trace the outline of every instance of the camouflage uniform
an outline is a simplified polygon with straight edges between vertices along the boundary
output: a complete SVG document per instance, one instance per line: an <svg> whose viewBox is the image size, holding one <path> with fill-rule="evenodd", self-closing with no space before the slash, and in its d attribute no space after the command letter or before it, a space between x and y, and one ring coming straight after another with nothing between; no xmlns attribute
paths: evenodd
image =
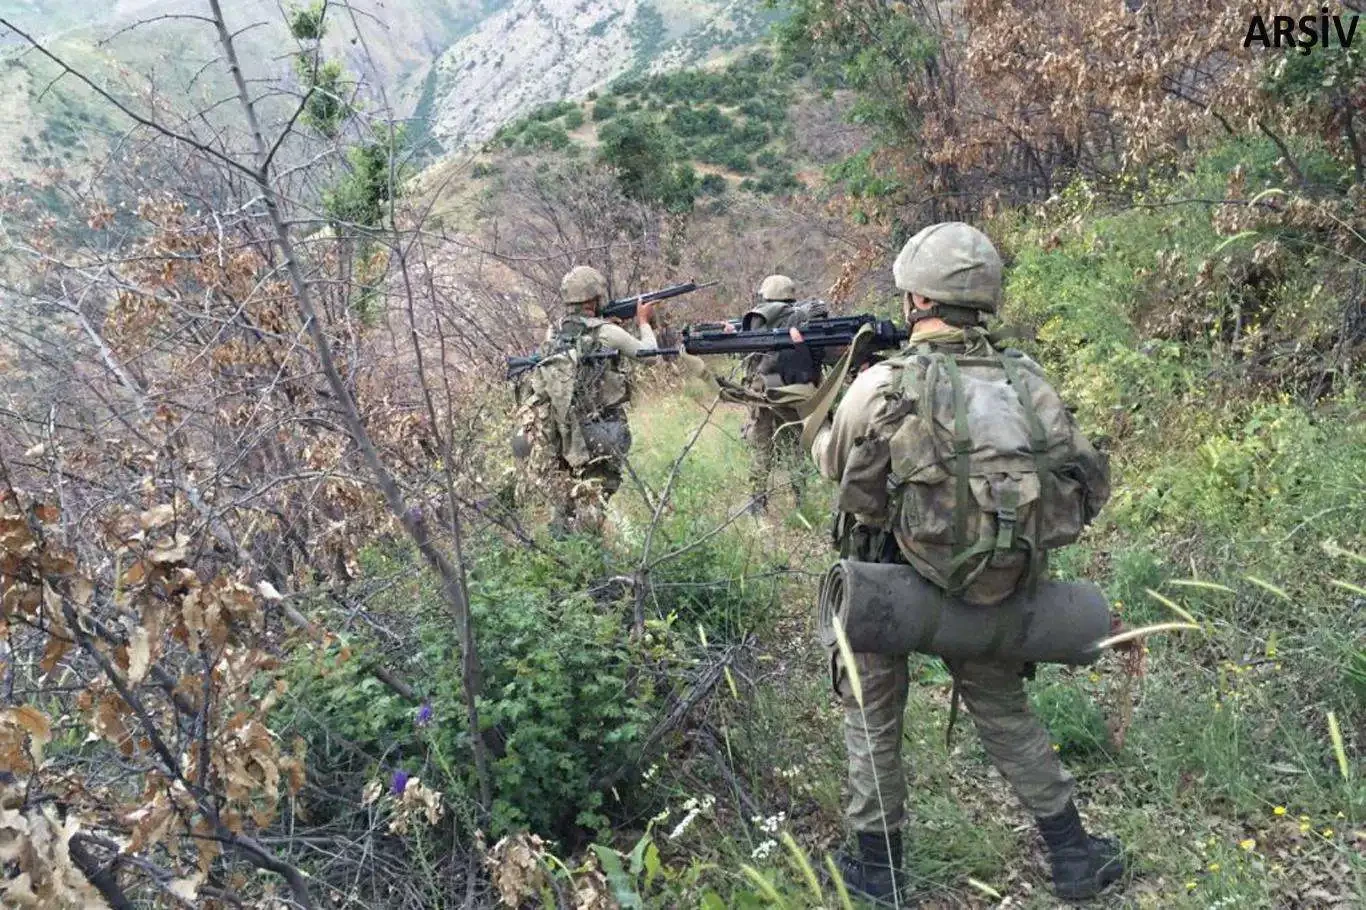
<svg viewBox="0 0 1366 910"><path fill-rule="evenodd" d="M548 328L543 349L546 358L519 382L517 389L519 431L514 440L514 453L529 460L522 473L523 484L548 493L557 503L552 528L558 531L599 531L604 520L607 502L620 487L631 439L626 411L632 392L628 362L643 350L658 348L658 340L649 323L638 321L639 339L611 321L584 314L591 307L596 313L607 298L606 280L594 269L578 265L562 280L561 295L570 312L557 327ZM716 381L701 359L682 353L677 358L688 374ZM612 350L622 355L615 360L591 359L585 355Z"/></svg>
<svg viewBox="0 0 1366 910"><path fill-rule="evenodd" d="M742 433L753 448L750 476L755 505L761 509L765 506L774 468L785 466L791 470L794 493L800 502L802 488L800 426L801 415L791 406L776 403L760 404L749 403L749 419ZM814 382L790 382L783 378L783 353L752 354L745 362L746 387L755 397L785 399L808 397L815 389ZM785 275L770 275L761 284L759 295L766 303L745 314L743 324L746 331L768 328L770 315L785 307L775 307L768 304L794 304L796 296L795 283Z"/></svg>
<svg viewBox="0 0 1366 910"><path fill-rule="evenodd" d="M519 422L523 438L532 441L528 481L541 489L549 488L556 505L552 526L560 530L600 530L608 501L621 486L625 459L632 442L625 408L631 397L631 382L626 366L619 361L580 359L586 353L613 349L627 359L643 349L657 347L657 339L649 325L641 325L639 340L619 326L601 318L572 313L547 331L545 353L567 355L533 369L519 391ZM561 294L570 307L606 297L606 282L596 270L578 266L565 277Z"/></svg>
<svg viewBox="0 0 1366 910"><path fill-rule="evenodd" d="M949 662L956 690L974 723L986 753L1028 811L1034 815L1051 853L1056 894L1069 899L1091 897L1119 877L1124 867L1117 843L1086 835L1073 801L1074 779L1062 765L1041 722L1031 713L1023 682L1033 667L1000 659ZM851 889L876 900L887 900L903 886L899 878L906 789L901 759L904 714L908 695L907 656L858 653L852 655L861 684L862 704L855 698L847 668L833 651L830 660L834 685L843 706L850 798L846 816L858 842L858 855L842 854L839 864ZM1000 293L1001 261L987 237L960 222L930 226L907 242L893 268L898 288L926 301L912 313L912 344L940 351L978 356L986 346L978 324L981 312L994 313ZM811 451L822 475L846 486L859 483L885 487L889 464L858 448L897 418L887 410L898 405L896 366L876 363L860 374L847 391L831 421L816 432ZM852 559L906 562L894 537L876 517L841 513L838 528ZM1078 430L1074 445L1094 458L1094 452ZM943 321L937 326L922 321L932 317ZM1098 459L1094 469L1105 472Z"/></svg>
<svg viewBox="0 0 1366 910"><path fill-rule="evenodd" d="M902 722L908 694L907 657L858 653L857 661L864 702L861 708L854 699L846 673L835 658L835 685L844 707L851 796L847 820L855 832L898 828L901 824L906 793L901 764ZM1062 810L1073 794L1073 780L1052 750L1048 733L1030 712L1023 685L1025 665L974 661L950 666L986 751L1027 809L1037 816L1050 816ZM822 475L839 481L857 440L867 435L888 403L896 377L893 368L879 364L863 372L848 390L831 425L819 433L812 451ZM853 515L850 557L866 561L904 561L893 540L877 547L882 538ZM941 332L913 339L918 343L928 341L933 349L966 352L962 331Z"/></svg>

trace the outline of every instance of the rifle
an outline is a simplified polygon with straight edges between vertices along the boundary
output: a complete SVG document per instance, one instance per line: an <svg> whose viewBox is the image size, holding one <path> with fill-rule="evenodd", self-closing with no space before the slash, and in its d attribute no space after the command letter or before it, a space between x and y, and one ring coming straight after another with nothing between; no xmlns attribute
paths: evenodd
<svg viewBox="0 0 1366 910"><path fill-rule="evenodd" d="M629 319L634 317L639 303L663 300L717 285L719 281L713 281L700 284L692 281L609 302L601 311L602 318Z"/></svg>
<svg viewBox="0 0 1366 910"><path fill-rule="evenodd" d="M547 355L537 353L523 356L509 356L506 361L507 369L505 378L510 381L532 370L547 359ZM614 349L609 350L590 352L582 355L580 359L586 361L613 361L619 358L620 352Z"/></svg>
<svg viewBox="0 0 1366 910"><path fill-rule="evenodd" d="M522 356L511 356L506 358L506 380L511 381L530 371L546 360L548 356L539 353ZM617 361L623 354L614 348L605 350L593 351L580 355L579 362ZM647 349L638 350L634 357L643 358L661 356L666 357L677 354L677 349Z"/></svg>

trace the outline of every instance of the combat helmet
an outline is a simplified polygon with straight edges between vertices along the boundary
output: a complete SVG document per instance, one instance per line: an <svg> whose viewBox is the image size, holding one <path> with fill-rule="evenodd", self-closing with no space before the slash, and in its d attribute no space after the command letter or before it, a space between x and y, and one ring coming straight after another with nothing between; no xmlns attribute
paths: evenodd
<svg viewBox="0 0 1366 910"><path fill-rule="evenodd" d="M917 311L915 318L937 316L953 323L976 323L980 314L996 313L1000 300L1002 283L1002 261L990 239L978 229L961 222L942 222L925 228L907 241L894 262L893 271L896 286L903 291L918 293L938 304L931 310Z"/></svg>
<svg viewBox="0 0 1366 910"><path fill-rule="evenodd" d="M795 282L788 275L774 274L765 278L759 288L759 296L766 301L773 301L790 302L796 300L796 289Z"/></svg>
<svg viewBox="0 0 1366 910"><path fill-rule="evenodd" d="M579 304L588 302L598 298L605 298L607 294L606 280L600 272L592 267L579 265L572 268L563 278L560 287L562 299L566 304Z"/></svg>

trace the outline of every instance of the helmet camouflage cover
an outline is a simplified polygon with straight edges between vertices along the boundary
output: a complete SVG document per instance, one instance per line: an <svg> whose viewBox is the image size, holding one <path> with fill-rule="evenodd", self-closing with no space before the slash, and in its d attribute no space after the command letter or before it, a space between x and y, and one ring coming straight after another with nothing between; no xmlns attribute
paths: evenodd
<svg viewBox="0 0 1366 910"><path fill-rule="evenodd" d="M766 301L792 301L796 299L796 289L795 282L788 275L774 274L765 278L759 287L759 294Z"/></svg>
<svg viewBox="0 0 1366 910"><path fill-rule="evenodd" d="M605 298L607 293L606 280L598 270L588 266L575 266L563 278L561 284L561 295L564 302L568 304L584 303L600 297Z"/></svg>
<svg viewBox="0 0 1366 910"><path fill-rule="evenodd" d="M893 273L896 285L901 290L919 294L935 302L993 313L999 304L1002 282L1002 261L990 239L978 229L961 222L943 222L926 227L907 241L894 262Z"/></svg>

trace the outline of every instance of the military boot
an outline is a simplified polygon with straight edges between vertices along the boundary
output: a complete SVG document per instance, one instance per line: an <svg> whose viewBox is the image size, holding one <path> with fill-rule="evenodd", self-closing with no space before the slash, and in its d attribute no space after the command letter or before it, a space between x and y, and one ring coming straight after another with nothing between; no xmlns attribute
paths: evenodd
<svg viewBox="0 0 1366 910"><path fill-rule="evenodd" d="M902 835L899 830L888 834L881 832L857 833L857 857L845 851L836 858L836 865L850 895L879 906L908 908L912 905L894 896L908 892L901 864L902 856Z"/></svg>
<svg viewBox="0 0 1366 910"><path fill-rule="evenodd" d="M1055 815L1037 819L1037 825L1048 848L1051 860L1055 894L1061 900L1080 901L1094 897L1122 876L1125 870L1122 846L1117 840L1096 837L1086 833L1074 802L1070 802L1063 811Z"/></svg>

